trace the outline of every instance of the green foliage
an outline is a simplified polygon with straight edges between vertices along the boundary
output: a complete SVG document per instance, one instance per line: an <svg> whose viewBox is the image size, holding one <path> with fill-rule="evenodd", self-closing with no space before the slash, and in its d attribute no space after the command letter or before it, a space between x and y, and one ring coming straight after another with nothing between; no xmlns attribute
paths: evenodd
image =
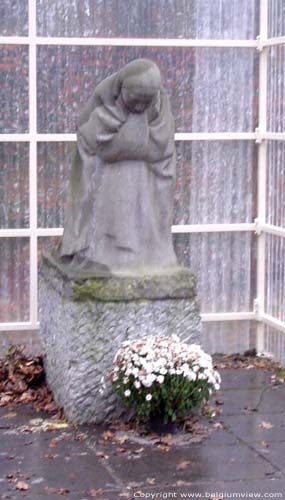
<svg viewBox="0 0 285 500"><path fill-rule="evenodd" d="M204 400L208 400L210 396L211 385L205 380L200 380L190 381L182 375L166 375L162 384L155 382L150 388L142 386L137 390L134 386L134 377L130 376L129 381L125 384L123 383L124 375L120 374L117 381L113 383L113 387L118 396L127 407L135 409L138 418L149 417L150 415L159 414L163 415L165 423L176 420L178 415L183 415L194 409L200 409ZM152 397L150 401L146 400L150 393ZM131 395L126 396L125 392L129 390Z"/></svg>

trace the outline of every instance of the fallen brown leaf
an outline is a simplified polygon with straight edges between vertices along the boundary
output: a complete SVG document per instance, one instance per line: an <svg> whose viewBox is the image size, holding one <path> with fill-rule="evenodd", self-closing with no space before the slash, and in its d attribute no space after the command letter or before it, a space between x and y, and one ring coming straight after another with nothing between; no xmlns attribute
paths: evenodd
<svg viewBox="0 0 285 500"><path fill-rule="evenodd" d="M260 427L260 428L268 430L273 428L275 426L270 423L271 422L262 421L259 425L258 423L258 427Z"/></svg>
<svg viewBox="0 0 285 500"><path fill-rule="evenodd" d="M162 444L158 444L157 447L159 451L164 452L169 452L170 448L169 446Z"/></svg>
<svg viewBox="0 0 285 500"><path fill-rule="evenodd" d="M102 436L104 440L106 440L114 438L114 433L110 431L107 431L103 432Z"/></svg>
<svg viewBox="0 0 285 500"><path fill-rule="evenodd" d="M98 494L102 493L103 490L101 488L99 489L91 488L93 489L89 489L87 492L88 495L92 497L96 497Z"/></svg>
<svg viewBox="0 0 285 500"><path fill-rule="evenodd" d="M18 481L15 486L16 489L18 490L25 491L29 489L30 488L28 484L26 482L22 481Z"/></svg>
<svg viewBox="0 0 285 500"><path fill-rule="evenodd" d="M147 484L154 485L155 485L156 481L156 479L154 478L147 478L146 480Z"/></svg>
<svg viewBox="0 0 285 500"><path fill-rule="evenodd" d="M11 419L17 416L17 413L13 412L10 412L3 416L4 419Z"/></svg>
<svg viewBox="0 0 285 500"><path fill-rule="evenodd" d="M144 448L142 447L140 448L138 448L134 450L133 451L134 454L141 454L144 450Z"/></svg>
<svg viewBox="0 0 285 500"><path fill-rule="evenodd" d="M185 460L187 461L181 461L177 466L177 470L186 470L192 463L193 462L189 461Z"/></svg>
<svg viewBox="0 0 285 500"><path fill-rule="evenodd" d="M54 439L52 439L49 444L49 448L54 448L58 446L58 440Z"/></svg>
<svg viewBox="0 0 285 500"><path fill-rule="evenodd" d="M62 495L66 495L71 491L66 488L57 488L53 487L45 486L45 491L50 494Z"/></svg>
<svg viewBox="0 0 285 500"><path fill-rule="evenodd" d="M221 422L217 422L213 424L213 427L217 429L224 429L224 427L222 423Z"/></svg>

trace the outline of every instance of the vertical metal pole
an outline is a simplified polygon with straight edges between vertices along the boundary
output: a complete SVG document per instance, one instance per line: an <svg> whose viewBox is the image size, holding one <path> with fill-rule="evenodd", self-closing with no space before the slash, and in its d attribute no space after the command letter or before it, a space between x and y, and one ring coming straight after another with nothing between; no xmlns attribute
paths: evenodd
<svg viewBox="0 0 285 500"><path fill-rule="evenodd" d="M36 59L36 0L29 0L29 129L30 135L29 158L29 190L30 196L29 200L31 237L30 235L30 320L32 327L37 325L37 295L38 283L37 268L38 264L37 260L37 235L36 231L37 227L37 142L36 138L37 130L37 83L36 78L37 74Z"/></svg>
<svg viewBox="0 0 285 500"><path fill-rule="evenodd" d="M259 47L260 51L259 70L259 134L265 134L267 127L267 70L268 50L262 43L268 39L268 0L260 0L260 26ZM265 307L266 265L266 235L262 230L258 237L257 260L257 319L259 319L257 327L257 352L264 352L264 334L265 326L260 316L264 311ZM267 152L267 145L265 140L259 141L258 154L258 222L265 225L266 219L266 186Z"/></svg>

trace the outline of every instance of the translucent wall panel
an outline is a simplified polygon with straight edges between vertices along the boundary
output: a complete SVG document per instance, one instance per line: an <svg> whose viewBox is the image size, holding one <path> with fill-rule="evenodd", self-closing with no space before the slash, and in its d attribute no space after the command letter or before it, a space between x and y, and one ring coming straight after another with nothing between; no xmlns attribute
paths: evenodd
<svg viewBox="0 0 285 500"><path fill-rule="evenodd" d="M275 360L279 362L283 366L285 366L285 333L274 329L266 325L265 325L264 348L265 351L273 356Z"/></svg>
<svg viewBox="0 0 285 500"><path fill-rule="evenodd" d="M285 45L268 48L268 56L269 54L268 72L268 130L275 132L285 132ZM285 17L284 22L285 24Z"/></svg>
<svg viewBox="0 0 285 500"><path fill-rule="evenodd" d="M247 350L255 347L256 343L255 341L256 325L253 321L225 321L221 322L203 322L203 334L202 341L204 349L210 354L219 353L243 353Z"/></svg>
<svg viewBox="0 0 285 500"><path fill-rule="evenodd" d="M285 238L279 237L280 236L267 235L266 238L267 243L266 248L266 312L271 315L282 321L285 321Z"/></svg>
<svg viewBox="0 0 285 500"><path fill-rule="evenodd" d="M45 36L125 37L188 38L256 38L257 0L162 0L71 0L64 2L60 0L37 0L38 20L38 34Z"/></svg>
<svg viewBox="0 0 285 500"><path fill-rule="evenodd" d="M123 67L126 63L139 57L146 57L157 63L161 70L163 83L171 99L173 112L176 122L176 131L253 131L256 123L256 111L254 99L254 78L257 58L256 51L249 49L195 49L169 48L91 47L55 47L41 46L38 51L38 124L39 132L74 132L76 128L76 119L86 100L90 97L96 85L106 77Z"/></svg>
<svg viewBox="0 0 285 500"><path fill-rule="evenodd" d="M257 150L256 145L250 142L193 141L195 142L177 142L177 176L176 183L174 224L233 223L252 222L256 216L256 171Z"/></svg>
<svg viewBox="0 0 285 500"><path fill-rule="evenodd" d="M38 143L38 227L63 227L64 223L64 215L69 175L70 175L72 159L75 146L73 143Z"/></svg>
<svg viewBox="0 0 285 500"><path fill-rule="evenodd" d="M267 212L267 222L281 227L285 227L285 142L269 141L267 149L267 206L266 204Z"/></svg>
<svg viewBox="0 0 285 500"><path fill-rule="evenodd" d="M277 37L285 35L285 4L284 0L268 0L269 17L268 34L269 37Z"/></svg>
<svg viewBox="0 0 285 500"><path fill-rule="evenodd" d="M253 131L257 125L257 105L256 94L258 90L258 56L256 52L250 49L204 49L196 49L193 71L193 105L191 127L193 131L202 132L206 131L211 132L242 132Z"/></svg>
<svg viewBox="0 0 285 500"><path fill-rule="evenodd" d="M24 36L28 34L28 0L1 0L0 7L0 35L3 36Z"/></svg>
<svg viewBox="0 0 285 500"><path fill-rule="evenodd" d="M255 291L256 270L255 272L256 248L254 236L250 233L210 233L206 234L174 234L175 249L178 256L179 263L189 267L197 275L199 296L201 301L202 312L230 312L251 311L253 306L253 299Z"/></svg>
<svg viewBox="0 0 285 500"><path fill-rule="evenodd" d="M0 156L1 160L0 177L0 228L21 228L29 226L29 147L28 143L0 143Z"/></svg>
<svg viewBox="0 0 285 500"><path fill-rule="evenodd" d="M1 114L0 123L0 133L19 133L28 131L28 48L25 46L14 46L0 45L0 62L1 66L0 87Z"/></svg>
<svg viewBox="0 0 285 500"><path fill-rule="evenodd" d="M28 239L12 238L2 238L0 241L0 322L29 321L29 243Z"/></svg>

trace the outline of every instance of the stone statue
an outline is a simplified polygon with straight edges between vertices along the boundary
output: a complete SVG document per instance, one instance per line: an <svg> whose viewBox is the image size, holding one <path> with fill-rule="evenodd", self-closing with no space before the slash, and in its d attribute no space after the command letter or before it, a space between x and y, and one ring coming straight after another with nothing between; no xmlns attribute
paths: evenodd
<svg viewBox="0 0 285 500"><path fill-rule="evenodd" d="M202 327L196 290L196 279L189 269L178 266L173 248L171 232L175 170L174 124L168 98L162 86L158 67L151 61L141 59L132 62L120 71L106 79L97 86L79 121L77 146L72 168L64 234L60 246L52 254L45 254L39 272L40 334L45 359L45 372L56 401L63 408L68 420L79 423L101 423L114 416L118 418L120 411L110 383L102 395L99 390L102 378L111 367L115 353L122 342L153 334L170 336L174 332L185 342L200 344Z"/></svg>
<svg viewBox="0 0 285 500"><path fill-rule="evenodd" d="M173 247L171 232L175 170L174 121L171 112L169 100L161 84L160 72L156 64L148 60L138 59L128 64L120 71L107 78L98 85L79 119L77 147L72 168L64 234L59 250L59 260L66 269L98 276L110 273L131 272L138 273L167 271L178 267Z"/></svg>

